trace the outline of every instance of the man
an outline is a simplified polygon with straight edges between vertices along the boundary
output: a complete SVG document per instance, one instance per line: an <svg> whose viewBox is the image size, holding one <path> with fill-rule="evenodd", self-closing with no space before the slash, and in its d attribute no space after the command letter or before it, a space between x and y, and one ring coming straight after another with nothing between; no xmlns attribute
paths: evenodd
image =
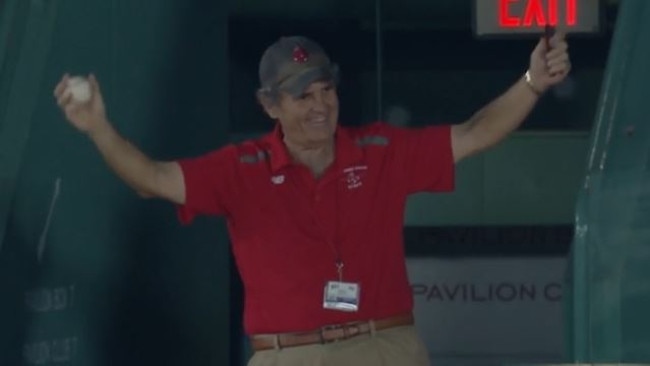
<svg viewBox="0 0 650 366"><path fill-rule="evenodd" d="M245 328L255 352L249 365L429 365L428 354L413 325L413 299L406 272L402 239L403 210L409 193L453 190L455 163L499 142L520 125L545 91L565 78L570 68L567 45L561 33L551 38L549 50L542 38L531 55L529 69L512 87L461 125L408 129L377 123L355 129L338 126L337 68L318 44L304 37L284 37L269 47L261 59L258 98L266 113L277 122L273 132L259 139L225 147L200 157L169 162L153 161L116 133L107 119L97 79L90 77L93 98L85 104L74 103L65 91L67 74L54 91L58 101L70 123L89 136L114 172L143 197L163 198L177 205L181 222L188 223L198 214L224 215L227 219L234 253L245 288Z"/></svg>

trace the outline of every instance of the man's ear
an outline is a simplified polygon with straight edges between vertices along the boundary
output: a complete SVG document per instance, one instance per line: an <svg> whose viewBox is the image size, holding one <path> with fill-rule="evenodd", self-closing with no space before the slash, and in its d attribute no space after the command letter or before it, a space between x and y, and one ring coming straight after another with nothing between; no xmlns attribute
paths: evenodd
<svg viewBox="0 0 650 366"><path fill-rule="evenodd" d="M277 96L269 92L262 90L258 90L256 94L258 101L263 108L267 115L272 119L278 119L278 115L277 111L279 102Z"/></svg>

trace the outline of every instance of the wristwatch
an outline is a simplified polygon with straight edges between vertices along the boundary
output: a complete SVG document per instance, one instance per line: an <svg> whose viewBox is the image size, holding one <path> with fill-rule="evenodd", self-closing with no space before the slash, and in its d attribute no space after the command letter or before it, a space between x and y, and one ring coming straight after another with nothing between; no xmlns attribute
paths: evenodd
<svg viewBox="0 0 650 366"><path fill-rule="evenodd" d="M524 76L524 79L526 83L530 88L533 92L539 96L543 95L543 92L537 89L532 80L529 69L527 70Z"/></svg>

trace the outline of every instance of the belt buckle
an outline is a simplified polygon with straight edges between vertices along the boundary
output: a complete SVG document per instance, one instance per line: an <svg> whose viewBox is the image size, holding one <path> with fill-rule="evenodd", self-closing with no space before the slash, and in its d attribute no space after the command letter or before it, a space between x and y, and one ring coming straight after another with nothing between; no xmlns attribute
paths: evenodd
<svg viewBox="0 0 650 366"><path fill-rule="evenodd" d="M346 340L353 337L361 334L361 326L364 322L353 322L349 323L329 325L321 327L319 334L320 335L321 343L324 344L333 343L342 340ZM325 332L334 330L342 330L343 335L339 337L333 337L330 339L326 339Z"/></svg>

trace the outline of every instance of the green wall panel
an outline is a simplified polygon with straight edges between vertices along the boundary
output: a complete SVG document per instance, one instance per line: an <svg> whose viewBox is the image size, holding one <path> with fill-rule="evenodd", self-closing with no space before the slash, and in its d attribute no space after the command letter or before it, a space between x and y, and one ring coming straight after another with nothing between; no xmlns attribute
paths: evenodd
<svg viewBox="0 0 650 366"><path fill-rule="evenodd" d="M576 361L603 362L647 362L650 358L650 317L647 310L650 303L650 275L647 264L650 259L650 160L650 126L647 122L648 109L647 86L650 81L650 25L646 20L650 15L650 3L643 0L627 0L622 3L595 122L587 168L587 176L579 195L577 210L576 235L572 251L570 284L572 294L568 309L571 329L569 329L571 358Z"/></svg>
<svg viewBox="0 0 650 366"><path fill-rule="evenodd" d="M55 6L57 15L49 55L44 56L36 50L26 56L29 60L46 64L42 76L18 71L11 75L16 86L37 77L37 94L16 100L19 109L31 111L31 131L20 160L15 194L10 199L6 233L0 253L0 342L0 365L36 364L133 365L170 364L199 365L228 363L230 348L229 249L223 221L203 217L187 228L177 223L173 206L165 202L141 200L111 173L89 140L66 124L52 97L52 89L64 71L76 74L95 73L101 83L110 117L119 131L154 158L168 158L197 155L227 142L228 106L227 61L226 54L227 10L224 3L208 1L92 1L70 0L47 2L33 0L33 6ZM12 86L6 95L11 101L21 89ZM1 124L18 122L10 119Z"/></svg>

